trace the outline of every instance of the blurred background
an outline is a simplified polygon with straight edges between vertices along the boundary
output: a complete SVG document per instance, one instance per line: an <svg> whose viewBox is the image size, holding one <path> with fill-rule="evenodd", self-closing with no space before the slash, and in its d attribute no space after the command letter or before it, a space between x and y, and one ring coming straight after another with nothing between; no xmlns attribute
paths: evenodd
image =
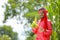
<svg viewBox="0 0 60 40"><path fill-rule="evenodd" d="M38 13L38 9L40 9L42 7L46 8L48 11L48 17L52 22L52 26L53 30L52 35L50 39L53 40L60 40L60 0L0 0L0 40L35 40L35 37L37 37L33 34L31 29L32 29L30 24L32 23L35 17L37 17L38 20L39 18Z"/></svg>

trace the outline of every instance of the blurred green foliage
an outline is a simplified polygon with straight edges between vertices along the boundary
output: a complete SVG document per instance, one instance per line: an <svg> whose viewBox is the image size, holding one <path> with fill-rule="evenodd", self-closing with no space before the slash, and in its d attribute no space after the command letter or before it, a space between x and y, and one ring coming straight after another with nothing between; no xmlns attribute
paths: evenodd
<svg viewBox="0 0 60 40"><path fill-rule="evenodd" d="M18 36L16 35L18 35L15 31L14 33L11 27L11 26L2 25L4 26L0 26L0 39L3 40L18 40Z"/></svg>
<svg viewBox="0 0 60 40"><path fill-rule="evenodd" d="M26 12L28 13L24 14L24 18L25 16L30 24L31 23L34 21L35 17L36 17L38 21L39 17L37 13L39 12L35 11L32 11L34 12Z"/></svg>
<svg viewBox="0 0 60 40"><path fill-rule="evenodd" d="M36 15L37 19L39 19L39 16L38 16L38 10L40 7L45 7L48 10L48 13L49 13L48 17L52 21L52 28L53 28L53 31L52 32L51 40L60 40L60 0L28 0L26 1L26 0L21 1L21 0L19 1L19 0L8 0L8 4L5 4L6 5L6 9L4 14L4 21L3 22L5 22L8 19L9 19L9 16L10 18L13 18L14 16L17 16L17 15L20 16L19 14L21 14L21 12L25 13L24 16L25 18L27 18L28 21L29 23L32 23L33 20L33 21ZM33 40L34 39L34 36L33 37L32 36L27 37L26 40L29 40L30 39L30 40ZM26 13L24 12L24 10L28 9L28 12L26 12ZM19 11L17 11L18 9ZM32 34L32 33L29 33ZM8 4L9 4L9 5ZM19 18L19 17L18 17ZM33 35L34 35L34 34Z"/></svg>
<svg viewBox="0 0 60 40"><path fill-rule="evenodd" d="M0 36L0 40L12 40L10 39L12 38L7 35L2 35L4 36Z"/></svg>

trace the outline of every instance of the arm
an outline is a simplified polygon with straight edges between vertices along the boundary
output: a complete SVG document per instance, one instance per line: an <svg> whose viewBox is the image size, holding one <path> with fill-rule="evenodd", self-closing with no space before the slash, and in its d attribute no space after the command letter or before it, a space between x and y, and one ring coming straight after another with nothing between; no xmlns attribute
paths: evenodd
<svg viewBox="0 0 60 40"><path fill-rule="evenodd" d="M32 32L35 34L37 34L38 26L37 24L37 27L33 28L32 27ZM36 23L39 24L39 21Z"/></svg>
<svg viewBox="0 0 60 40"><path fill-rule="evenodd" d="M37 32L38 28L32 28L32 32L35 34L37 34Z"/></svg>
<svg viewBox="0 0 60 40"><path fill-rule="evenodd" d="M50 36L52 33L52 25L50 21L48 24L48 29L46 29L46 31L44 33L45 36Z"/></svg>

